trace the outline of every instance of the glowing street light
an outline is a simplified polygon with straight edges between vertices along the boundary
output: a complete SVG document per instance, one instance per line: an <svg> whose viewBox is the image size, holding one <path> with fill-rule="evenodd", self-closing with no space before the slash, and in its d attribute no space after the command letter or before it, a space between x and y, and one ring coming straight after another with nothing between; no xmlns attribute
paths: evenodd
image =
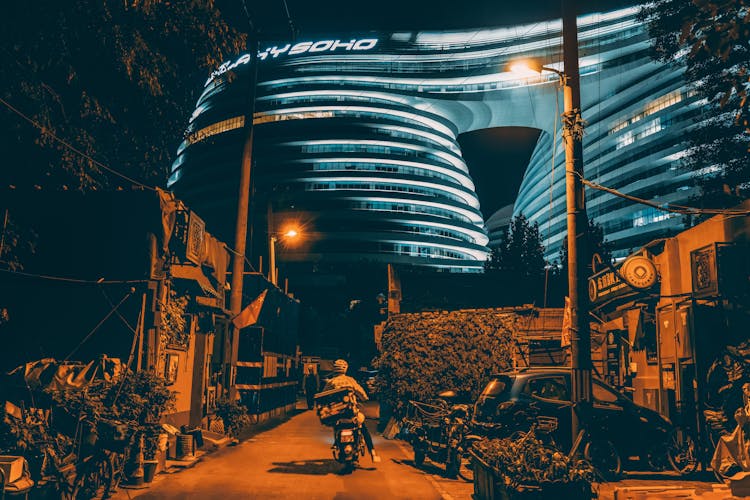
<svg viewBox="0 0 750 500"><path fill-rule="evenodd" d="M299 230L291 228L282 233L271 233L269 243L269 280L273 285L278 285L278 270L276 267L276 254L275 249L276 243L279 239L279 237L290 239L296 238L300 236Z"/></svg>

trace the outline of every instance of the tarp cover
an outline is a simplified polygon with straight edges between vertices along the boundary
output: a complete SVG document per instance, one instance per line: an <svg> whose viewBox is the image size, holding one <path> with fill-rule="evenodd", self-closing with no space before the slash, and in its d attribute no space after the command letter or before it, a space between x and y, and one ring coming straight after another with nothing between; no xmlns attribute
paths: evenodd
<svg viewBox="0 0 750 500"><path fill-rule="evenodd" d="M115 379L121 374L124 367L121 361L117 358L109 358L105 357L86 364L78 362L63 362L50 358L46 358L21 365L8 373L7 381L11 384L35 390L51 391L74 390L84 389L93 381L98 378L107 381Z"/></svg>

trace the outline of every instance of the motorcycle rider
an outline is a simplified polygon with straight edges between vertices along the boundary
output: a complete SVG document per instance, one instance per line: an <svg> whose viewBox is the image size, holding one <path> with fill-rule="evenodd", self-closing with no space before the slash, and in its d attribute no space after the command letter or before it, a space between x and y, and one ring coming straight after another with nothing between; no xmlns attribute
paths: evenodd
<svg viewBox="0 0 750 500"><path fill-rule="evenodd" d="M359 400L366 401L369 399L364 389L359 385L355 379L346 375L348 368L348 363L342 359L338 359L334 362L333 371L336 375L327 381L324 391L336 389L347 388L351 389ZM360 424L363 437L370 453L373 461L377 463L381 461L375 450L371 436L365 422L365 417L358 407L357 418Z"/></svg>

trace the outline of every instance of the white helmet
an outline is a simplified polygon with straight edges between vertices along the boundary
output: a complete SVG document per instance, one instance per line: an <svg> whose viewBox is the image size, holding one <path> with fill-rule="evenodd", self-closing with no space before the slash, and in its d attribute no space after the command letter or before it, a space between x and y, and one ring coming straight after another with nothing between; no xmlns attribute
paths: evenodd
<svg viewBox="0 0 750 500"><path fill-rule="evenodd" d="M333 364L333 372L336 373L344 374L347 372L348 368L348 364L345 360L341 359L337 359Z"/></svg>

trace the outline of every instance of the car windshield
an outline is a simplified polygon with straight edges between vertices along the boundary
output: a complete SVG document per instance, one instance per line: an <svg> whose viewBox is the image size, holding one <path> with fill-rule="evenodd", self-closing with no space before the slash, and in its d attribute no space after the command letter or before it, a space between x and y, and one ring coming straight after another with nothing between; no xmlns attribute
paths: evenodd
<svg viewBox="0 0 750 500"><path fill-rule="evenodd" d="M508 400L510 396L510 390L513 384L513 380L510 376L501 375L493 378L484 389L477 401L475 408L475 419L480 422L484 421L491 422L496 414L498 404Z"/></svg>
<svg viewBox="0 0 750 500"><path fill-rule="evenodd" d="M504 377L491 380L482 392L482 396L497 396L505 392L510 385L510 381L508 377Z"/></svg>

